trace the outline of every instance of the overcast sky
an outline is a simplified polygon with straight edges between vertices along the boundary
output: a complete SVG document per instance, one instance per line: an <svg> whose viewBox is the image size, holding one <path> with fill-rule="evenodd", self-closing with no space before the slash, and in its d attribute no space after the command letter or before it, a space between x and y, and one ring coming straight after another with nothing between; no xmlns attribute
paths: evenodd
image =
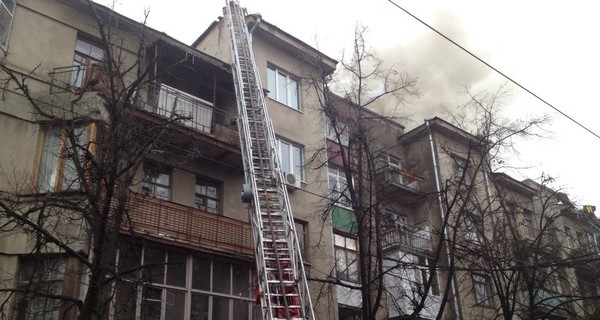
<svg viewBox="0 0 600 320"><path fill-rule="evenodd" d="M566 2L537 0L523 1L512 0L498 1L454 0L410 1L396 0L398 4L439 30L550 103L599 134L600 50L599 36L600 20L596 16L600 8L600 2L578 0ZM385 0L306 0L302 1L242 0L241 4L252 13L260 12L264 19L337 59L341 57L343 50L351 47L354 27L358 22L368 27L367 39L376 52L389 63L400 63L413 75L419 78L423 97L411 106L415 121L408 128L422 123L422 119L441 115L441 105L451 108L465 99L458 94L466 87L495 90L507 80L461 51ZM547 129L552 131L547 139L522 142L517 146L522 154L513 160L513 165L534 167L510 173L517 179L538 179L543 172L555 178L554 188L561 188L580 204L595 204L600 209L600 172L597 161L600 154L600 140L551 110L522 90L511 85L511 95L504 100L509 117L518 119L534 114L549 113L554 119ZM224 1L154 0L117 0L115 10L140 22L145 7L150 9L149 25L185 43L191 44L222 12ZM106 0L96 0L107 5Z"/></svg>

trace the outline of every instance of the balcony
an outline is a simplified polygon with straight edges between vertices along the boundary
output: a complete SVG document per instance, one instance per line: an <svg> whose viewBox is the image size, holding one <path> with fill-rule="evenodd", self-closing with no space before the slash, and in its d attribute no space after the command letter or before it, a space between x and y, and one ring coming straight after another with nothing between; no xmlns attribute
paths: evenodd
<svg viewBox="0 0 600 320"><path fill-rule="evenodd" d="M254 252L251 224L234 219L210 213L194 208L159 199L132 193L130 208L130 220L123 225L123 232L128 234L132 232L137 236L150 237L154 240L163 241L206 251L216 251L228 254L244 255L252 259Z"/></svg>
<svg viewBox="0 0 600 320"><path fill-rule="evenodd" d="M380 183L383 188L382 190L385 196L402 201L408 201L420 199L424 197L423 186L424 182L424 178L395 166L387 166L380 171L379 175Z"/></svg>
<svg viewBox="0 0 600 320"><path fill-rule="evenodd" d="M397 226L382 234L382 245L384 250L405 249L409 251L415 251L425 253L432 253L431 233L426 229L413 229L406 226Z"/></svg>

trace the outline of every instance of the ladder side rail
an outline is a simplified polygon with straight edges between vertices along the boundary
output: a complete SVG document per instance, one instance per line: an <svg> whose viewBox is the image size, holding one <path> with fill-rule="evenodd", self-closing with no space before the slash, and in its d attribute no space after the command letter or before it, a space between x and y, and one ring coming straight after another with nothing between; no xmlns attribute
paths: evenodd
<svg viewBox="0 0 600 320"><path fill-rule="evenodd" d="M232 49L235 53L233 59L233 63L239 67L233 69L238 111L238 115L241 119L240 134L240 142L242 147L245 180L250 186L252 190L253 204L253 214L251 215L255 232L253 232L253 238L255 242L257 256L256 261L258 269L257 271L258 281L262 295L261 296L262 312L268 314L264 319L272 319L272 301L268 298L270 295L268 284L266 280L267 274L264 256L261 254L265 251L263 246L264 242L263 235L260 231L263 224L260 210L258 193L256 192L257 188L252 157L252 141L250 131L248 116L246 110L245 96L239 58L237 55L237 46L233 28L235 18L228 3L225 7L227 11L227 22L231 37L230 38ZM266 278L262 282L260 277Z"/></svg>

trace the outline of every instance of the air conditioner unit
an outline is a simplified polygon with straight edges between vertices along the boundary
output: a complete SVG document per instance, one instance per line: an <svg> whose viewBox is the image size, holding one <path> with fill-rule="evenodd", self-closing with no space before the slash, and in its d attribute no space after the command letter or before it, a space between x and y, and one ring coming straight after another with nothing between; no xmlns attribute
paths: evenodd
<svg viewBox="0 0 600 320"><path fill-rule="evenodd" d="M300 176L297 175L292 173L285 173L285 177L286 183L289 187L296 188L300 188L301 186L301 181Z"/></svg>

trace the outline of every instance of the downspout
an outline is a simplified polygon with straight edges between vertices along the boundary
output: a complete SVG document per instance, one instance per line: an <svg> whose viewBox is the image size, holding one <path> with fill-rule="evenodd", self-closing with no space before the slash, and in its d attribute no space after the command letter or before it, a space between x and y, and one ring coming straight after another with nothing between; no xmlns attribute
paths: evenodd
<svg viewBox="0 0 600 320"><path fill-rule="evenodd" d="M487 165L484 169L484 181L486 189L487 198L489 203L489 208L491 212L495 212L494 207L494 201L492 200L492 196L489 178L488 168ZM492 218L494 223L496 223L497 219L496 214L492 214Z"/></svg>
<svg viewBox="0 0 600 320"><path fill-rule="evenodd" d="M443 207L443 201L441 193L441 189L439 172L438 165L433 138L432 131L430 125L430 119L424 119L425 123L427 127L428 131L429 140L432 160L434 172L434 176L436 185L436 190L438 197L438 202L439 212L442 222L445 218L445 213ZM455 284L456 278L453 276L450 284L453 297L453 308L452 308L455 319L460 320L462 319L461 314L459 310L457 289ZM450 249L446 244L446 253L449 266L451 262L450 257ZM447 226L444 226L444 234L447 235L448 233Z"/></svg>
<svg viewBox="0 0 600 320"><path fill-rule="evenodd" d="M262 15L260 13L256 13L255 15L257 20L255 24L252 27L249 32L249 33L251 37L253 33L258 26L260 24L262 19Z"/></svg>

